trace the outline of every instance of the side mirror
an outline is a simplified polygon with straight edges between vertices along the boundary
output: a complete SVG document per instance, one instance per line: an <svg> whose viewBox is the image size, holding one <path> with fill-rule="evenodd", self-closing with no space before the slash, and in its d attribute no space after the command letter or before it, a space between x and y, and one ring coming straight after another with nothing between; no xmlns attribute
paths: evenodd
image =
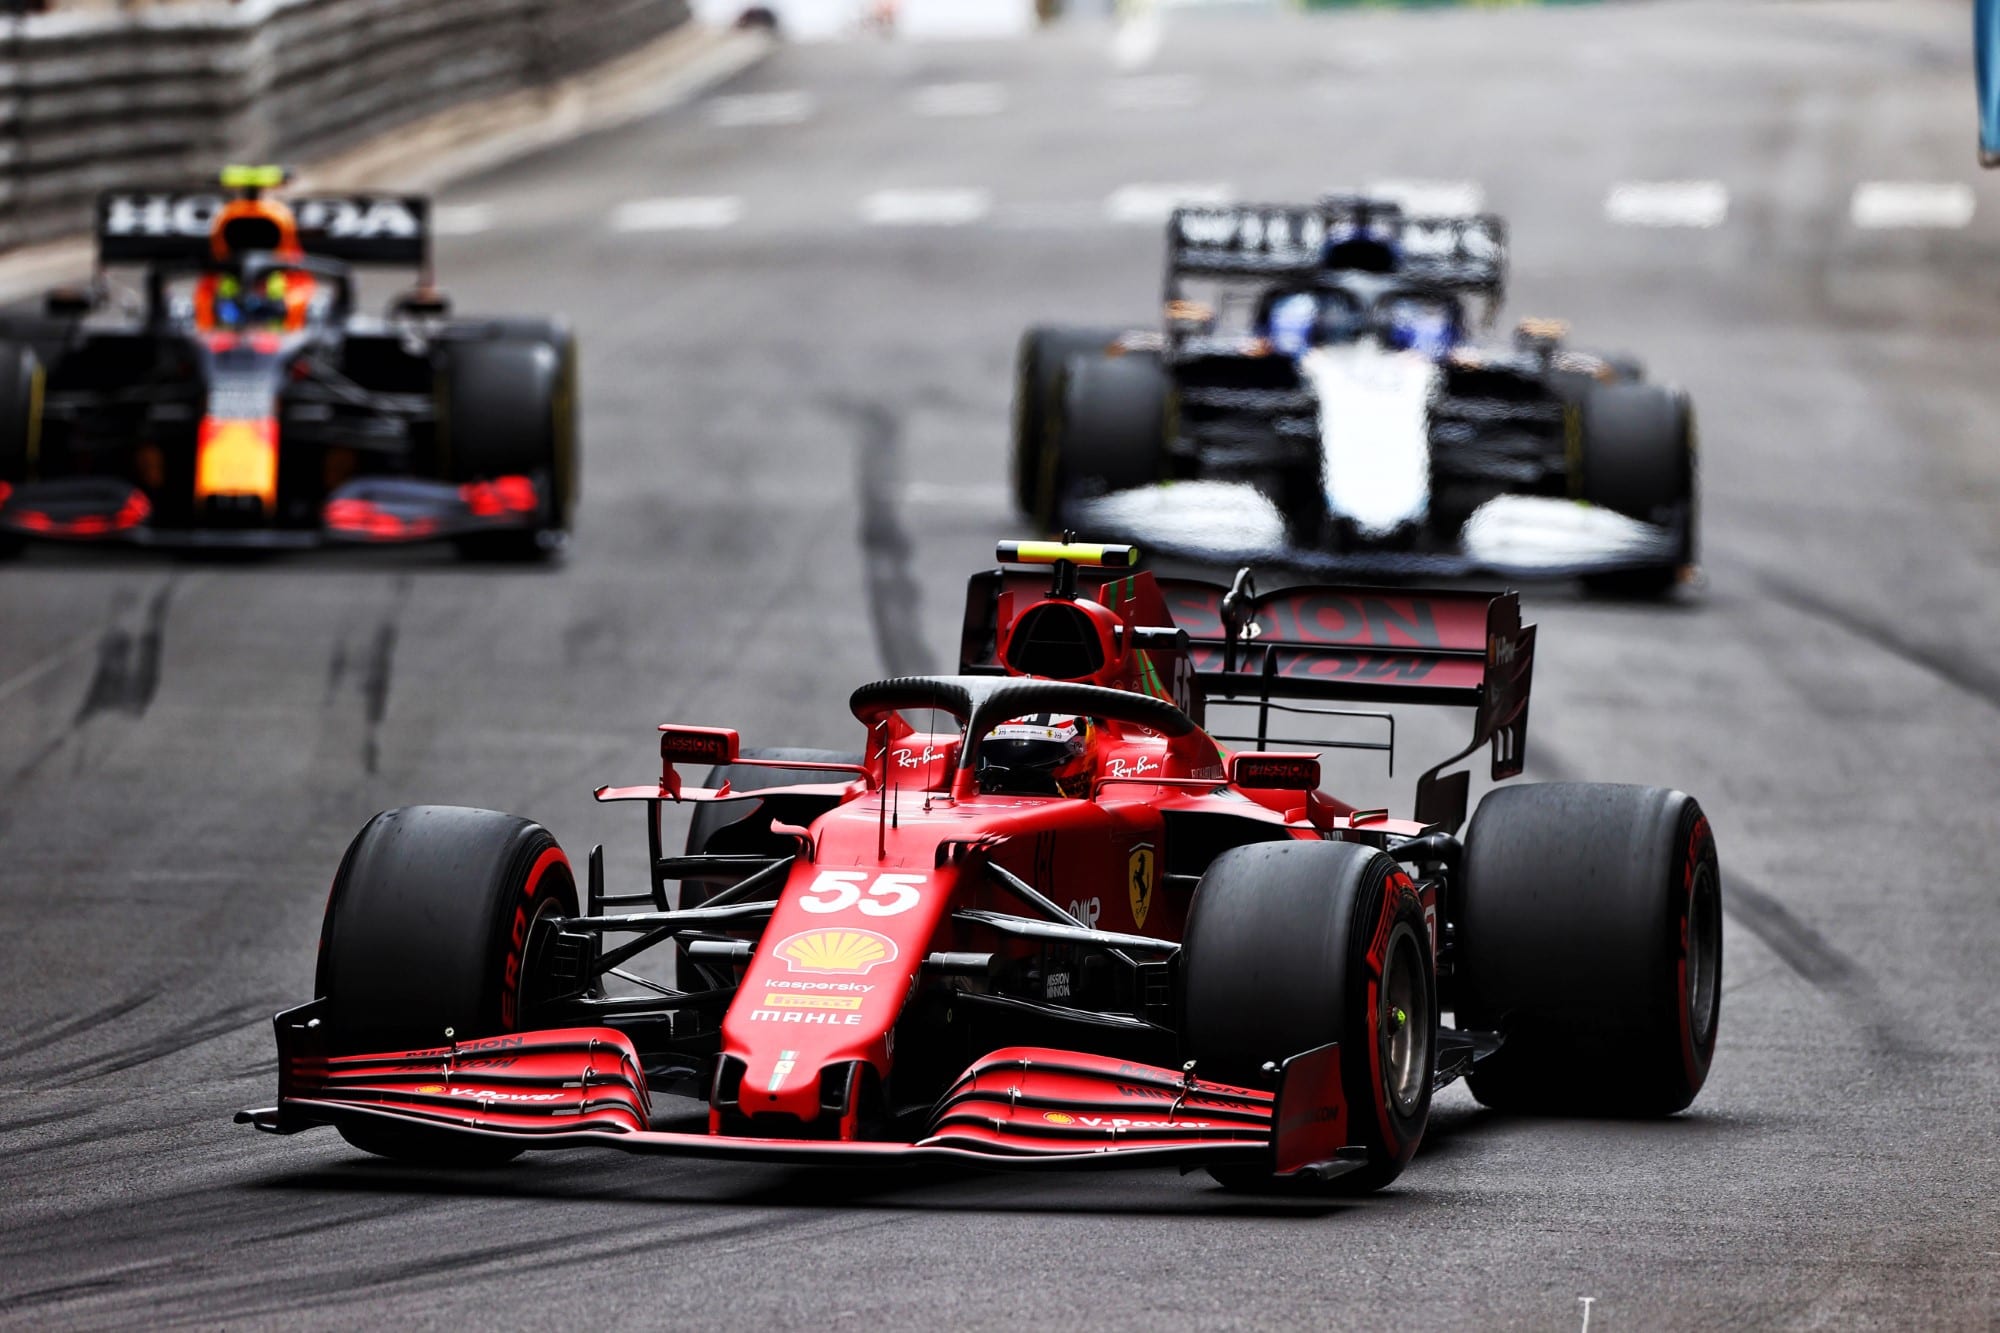
<svg viewBox="0 0 2000 1333"><path fill-rule="evenodd" d="M663 764L688 763L728 764L737 760L739 752L739 733L732 729L678 726L673 724L663 724L658 728L661 734L660 751Z"/></svg>
<svg viewBox="0 0 2000 1333"><path fill-rule="evenodd" d="M95 307L95 300L89 289L70 287L58 287L47 292L44 299L44 310L48 316L56 318L80 318L88 314Z"/></svg>
<svg viewBox="0 0 2000 1333"><path fill-rule="evenodd" d="M1281 790L1317 790L1321 776L1319 756L1315 753L1243 752L1232 756L1229 767L1229 780L1239 788Z"/></svg>
<svg viewBox="0 0 2000 1333"><path fill-rule="evenodd" d="M448 296L440 290L429 288L416 288L401 294L392 301L389 310L391 317L443 318L450 313L451 304Z"/></svg>
<svg viewBox="0 0 2000 1333"><path fill-rule="evenodd" d="M1559 349L1569 333L1567 324L1561 320L1529 318L1521 320L1515 328L1515 345L1522 351L1543 356L1549 356Z"/></svg>

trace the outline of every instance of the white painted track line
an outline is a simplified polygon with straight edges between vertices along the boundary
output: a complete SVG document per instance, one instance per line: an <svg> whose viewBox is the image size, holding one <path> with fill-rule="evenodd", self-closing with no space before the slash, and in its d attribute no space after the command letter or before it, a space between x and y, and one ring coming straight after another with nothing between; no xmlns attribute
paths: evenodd
<svg viewBox="0 0 2000 1333"><path fill-rule="evenodd" d="M983 189L889 189L875 192L863 199L859 210L862 220L870 225L891 226L959 226L981 221L992 210L992 193Z"/></svg>
<svg viewBox="0 0 2000 1333"><path fill-rule="evenodd" d="M1008 93L1003 85L991 82L957 82L928 85L917 90L910 99L910 107L913 114L924 117L943 118L994 115L1004 111L1008 103Z"/></svg>
<svg viewBox="0 0 2000 1333"><path fill-rule="evenodd" d="M1867 182L1857 187L1851 200L1850 217L1853 226L1863 229L1961 229L1970 224L1976 211L1976 198L1970 186L1959 182L1934 183L1912 182Z"/></svg>
<svg viewBox="0 0 2000 1333"><path fill-rule="evenodd" d="M1178 109L1195 106L1202 100L1204 89L1201 81L1193 76L1179 75L1146 75L1115 79L1105 88L1103 98L1105 105L1116 110L1155 110Z"/></svg>
<svg viewBox="0 0 2000 1333"><path fill-rule="evenodd" d="M1218 205L1230 203L1236 196L1231 186L1213 183L1148 183L1122 186L1105 199L1103 215L1106 220L1116 224L1157 225L1164 223L1175 207L1185 205Z"/></svg>
<svg viewBox="0 0 2000 1333"><path fill-rule="evenodd" d="M490 230L496 222L497 214L493 206L485 204L439 206L434 208L431 218L431 232L438 236L462 236L478 234Z"/></svg>
<svg viewBox="0 0 2000 1333"><path fill-rule="evenodd" d="M1706 180L1625 182L1614 185L1606 197L1604 208L1606 218L1617 225L1653 228L1685 228L1708 229L1720 226L1727 216L1730 194L1721 182Z"/></svg>
<svg viewBox="0 0 2000 1333"><path fill-rule="evenodd" d="M1471 181L1427 180L1386 180L1370 184L1365 191L1369 196L1394 200L1409 214L1427 216L1444 216L1477 213L1484 207L1485 198L1482 185Z"/></svg>
<svg viewBox="0 0 2000 1333"><path fill-rule="evenodd" d="M719 96L708 100L702 107L703 117L712 127L729 128L797 124L809 119L817 112L817 103L812 94L801 89L766 93Z"/></svg>
<svg viewBox="0 0 2000 1333"><path fill-rule="evenodd" d="M614 231L633 232L724 229L741 222L745 210L743 200L733 196L690 196L636 200L621 204L613 212L610 224Z"/></svg>

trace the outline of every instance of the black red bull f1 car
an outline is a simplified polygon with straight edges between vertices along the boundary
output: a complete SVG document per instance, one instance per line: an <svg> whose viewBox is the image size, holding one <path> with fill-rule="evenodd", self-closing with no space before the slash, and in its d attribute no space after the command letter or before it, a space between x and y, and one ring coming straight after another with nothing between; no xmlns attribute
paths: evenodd
<svg viewBox="0 0 2000 1333"><path fill-rule="evenodd" d="M219 189L115 189L100 197L97 212L98 275L86 289L53 291L38 314L0 315L0 555L35 539L219 548L272 548L453 539L467 555L536 560L562 549L567 534L577 471L574 339L556 319L458 319L431 284L429 202L421 196L272 194L287 177L276 168L229 168ZM375 318L359 310L359 270L373 265L416 269L419 282ZM143 278L136 294L111 283L108 271L138 266Z"/></svg>
<svg viewBox="0 0 2000 1333"><path fill-rule="evenodd" d="M1462 837L1469 775L1451 766L1489 745L1496 779L1521 771L1535 640L1513 596L1306 586L1266 593L1129 572L1131 548L1006 542L1001 567L970 581L960 672L863 684L849 702L866 747L857 755L743 749L734 729L663 725L658 777L595 794L645 811L651 884L613 895L594 849L583 877L540 824L490 811L429 805L380 813L355 837L335 877L319 947L315 999L277 1016L278 1102L238 1118L281 1135L328 1124L370 1153L431 1163L495 1161L531 1148L581 1147L783 1163L959 1163L999 1169L1200 1165L1229 1187L1373 1190L1396 1178L1420 1145L1434 1090L1462 1076L1489 1105L1566 1114L1661 1115L1684 1109L1704 1084L1717 1036L1721 956L1719 873L1710 826L1694 799L1675 790L1580 784L1501 787L1485 797ZM1420 779L1413 819L1322 794L1318 753L1269 748L1272 718L1355 719L1333 703L1464 705L1476 718L1471 744ZM666 847L661 814L675 803L694 808L686 850ZM1204 725L1225 710L1244 719L1228 733Z"/></svg>

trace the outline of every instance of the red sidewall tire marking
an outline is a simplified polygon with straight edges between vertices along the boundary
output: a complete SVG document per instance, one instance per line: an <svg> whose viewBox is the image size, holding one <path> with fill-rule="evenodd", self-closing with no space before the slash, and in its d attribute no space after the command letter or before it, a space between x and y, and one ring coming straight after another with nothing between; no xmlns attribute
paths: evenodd
<svg viewBox="0 0 2000 1333"><path fill-rule="evenodd" d="M557 863L569 870L567 858L558 846L551 845L541 853L528 872L520 897L516 903L508 937L503 965L501 1000L502 1031L515 1031L517 1026L522 959L535 915L536 899L547 871Z"/></svg>

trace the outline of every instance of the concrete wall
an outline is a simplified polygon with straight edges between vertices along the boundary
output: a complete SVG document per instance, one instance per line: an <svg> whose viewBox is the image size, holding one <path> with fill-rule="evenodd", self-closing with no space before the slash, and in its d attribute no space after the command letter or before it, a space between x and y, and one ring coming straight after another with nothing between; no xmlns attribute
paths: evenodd
<svg viewBox="0 0 2000 1333"><path fill-rule="evenodd" d="M65 12L0 21L0 249L85 229L95 192L111 185L198 181L230 160L301 162L339 151L453 105L548 84L635 49L688 19L687 0L255 0L229 5L170 5L125 13Z"/></svg>

